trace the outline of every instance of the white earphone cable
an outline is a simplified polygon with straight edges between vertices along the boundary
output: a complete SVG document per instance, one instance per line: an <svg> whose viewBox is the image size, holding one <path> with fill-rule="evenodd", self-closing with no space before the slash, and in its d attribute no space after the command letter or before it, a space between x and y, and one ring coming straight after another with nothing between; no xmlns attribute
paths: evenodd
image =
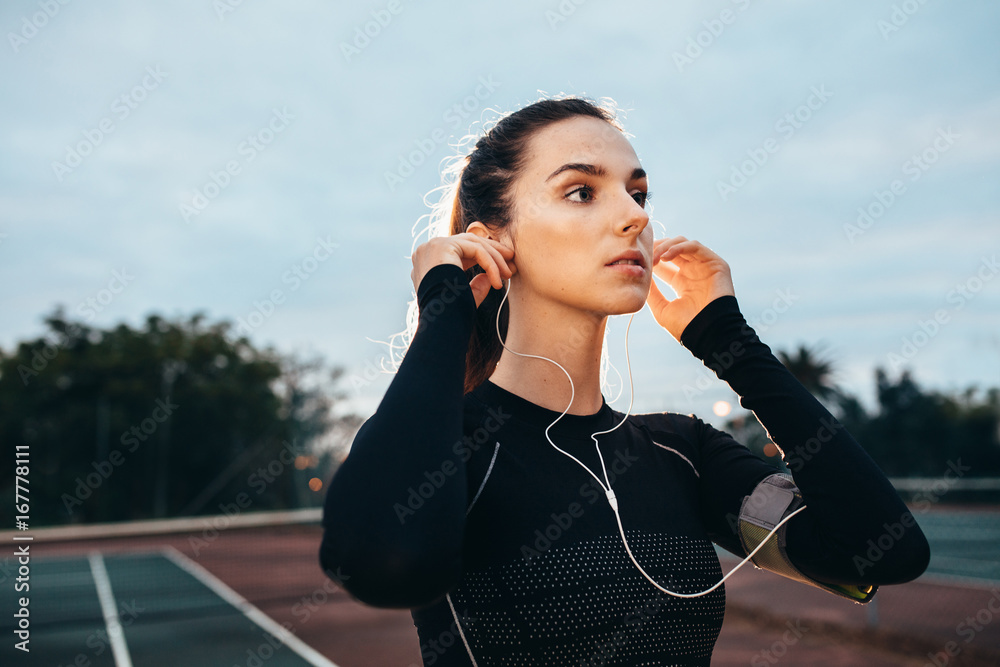
<svg viewBox="0 0 1000 667"><path fill-rule="evenodd" d="M715 590L730 576L746 564L767 542L784 523L807 507L803 505L779 521L764 539L737 565L713 586L701 592L688 594L674 592L662 587L645 572L632 553L626 539L616 497L610 482L596 435L609 433L621 426L627 419L631 411L634 395L631 368L628 352L628 334L635 312L630 316L625 335L625 349L630 388L630 399L629 406L622 420L611 429L595 432L591 436L599 457L607 486L584 464L579 459L558 447L549 436L549 430L560 419L565 416L572 405L575 395L575 388L571 377L564 367L554 360L542 356L519 353L506 346L499 330L499 313L510 292L510 280L508 279L507 289L499 306L496 327L498 338L503 348L514 354L524 357L543 359L554 364L567 375L571 386L571 398L568 406L545 430L546 438L554 448L575 461L585 469L599 484L604 489L610 505L615 514L624 546L631 560L647 580L660 590L672 596L684 598L691 598L703 596Z"/></svg>
<svg viewBox="0 0 1000 667"><path fill-rule="evenodd" d="M510 292L510 282L508 278L507 289L499 305L496 326L497 335L503 348L514 354L524 357L541 359L552 362L565 373L571 384L571 398L568 406L545 430L546 438L554 448L575 461L589 473L605 491L607 498L616 518L622 540L630 559L643 576L659 590L677 598L693 598L702 596L712 592L720 586L734 573L747 563L789 519L805 509L807 505L803 505L780 520L769 533L746 557L715 584L704 591L686 594L668 590L659 584L639 565L628 544L618 506L618 502L610 482L596 435L609 433L621 426L630 415L634 394L630 361L628 354L628 334L635 312L630 316L625 335L625 350L628 369L630 392L629 406L622 420L609 430L592 433L591 437L595 444L607 486L584 464L575 457L557 446L549 436L549 430L569 411L575 397L575 389L572 378L566 369L557 362L544 356L519 353L506 346L499 331L499 313ZM461 638L474 667L478 667L463 630L449 593L446 598Z"/></svg>

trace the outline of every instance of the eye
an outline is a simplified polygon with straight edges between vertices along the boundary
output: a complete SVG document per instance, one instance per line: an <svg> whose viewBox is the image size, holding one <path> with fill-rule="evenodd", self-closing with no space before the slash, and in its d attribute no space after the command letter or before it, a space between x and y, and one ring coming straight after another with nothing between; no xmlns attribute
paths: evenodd
<svg viewBox="0 0 1000 667"><path fill-rule="evenodd" d="M571 201L575 201L578 203L592 201L594 197L594 191L592 187L588 185L584 185L567 194L565 198L569 199L574 195L579 193L581 198L578 200L571 199Z"/></svg>
<svg viewBox="0 0 1000 667"><path fill-rule="evenodd" d="M639 191L632 195L635 200L641 207L645 207L652 197L652 193Z"/></svg>

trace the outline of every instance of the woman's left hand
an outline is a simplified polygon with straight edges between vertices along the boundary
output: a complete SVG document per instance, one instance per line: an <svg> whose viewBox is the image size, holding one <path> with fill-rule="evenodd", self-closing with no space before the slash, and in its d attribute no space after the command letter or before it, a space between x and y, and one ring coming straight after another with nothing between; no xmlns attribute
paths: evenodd
<svg viewBox="0 0 1000 667"><path fill-rule="evenodd" d="M677 295L675 299L667 299L657 285L655 279L651 279L647 302L656 321L679 342L683 330L706 305L720 296L729 295L735 296L729 265L718 255L698 241L691 241L682 236L654 241L652 257L653 273L668 283Z"/></svg>

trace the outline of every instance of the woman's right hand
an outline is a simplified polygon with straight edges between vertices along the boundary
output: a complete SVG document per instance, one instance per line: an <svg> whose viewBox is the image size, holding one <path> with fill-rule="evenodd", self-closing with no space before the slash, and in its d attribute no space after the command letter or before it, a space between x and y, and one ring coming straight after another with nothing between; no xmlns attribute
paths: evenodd
<svg viewBox="0 0 1000 667"><path fill-rule="evenodd" d="M466 232L461 234L432 238L415 249L412 256L413 268L410 275L416 291L419 287L420 282L429 270L435 266L447 263L458 266L465 270L477 264L482 267L485 273L474 276L470 283L477 308L489 293L490 288L503 289L503 280L511 277L516 271L516 266L512 263L514 252L509 246L471 232Z"/></svg>

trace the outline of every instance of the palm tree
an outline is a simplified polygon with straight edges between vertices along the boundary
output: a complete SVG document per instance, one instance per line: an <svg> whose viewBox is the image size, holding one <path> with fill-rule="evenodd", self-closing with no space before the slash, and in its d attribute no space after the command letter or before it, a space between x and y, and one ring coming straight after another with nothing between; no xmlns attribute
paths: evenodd
<svg viewBox="0 0 1000 667"><path fill-rule="evenodd" d="M821 402L831 401L835 406L841 406L847 397L831 378L834 374L832 362L819 356L823 353L801 343L792 355L779 349L777 356L783 364L801 384Z"/></svg>
<svg viewBox="0 0 1000 667"><path fill-rule="evenodd" d="M834 371L832 362L821 357L824 353L817 346L812 348L800 343L796 350L791 354L780 350L776 351L776 356L782 363L803 386L831 411L838 420L846 418L853 424L864 418L864 410L858 400L841 390L833 381ZM743 415L735 416L726 423L726 428L752 451L784 469L784 465L778 457L778 448L769 439L765 431L757 420L749 417L750 413Z"/></svg>

